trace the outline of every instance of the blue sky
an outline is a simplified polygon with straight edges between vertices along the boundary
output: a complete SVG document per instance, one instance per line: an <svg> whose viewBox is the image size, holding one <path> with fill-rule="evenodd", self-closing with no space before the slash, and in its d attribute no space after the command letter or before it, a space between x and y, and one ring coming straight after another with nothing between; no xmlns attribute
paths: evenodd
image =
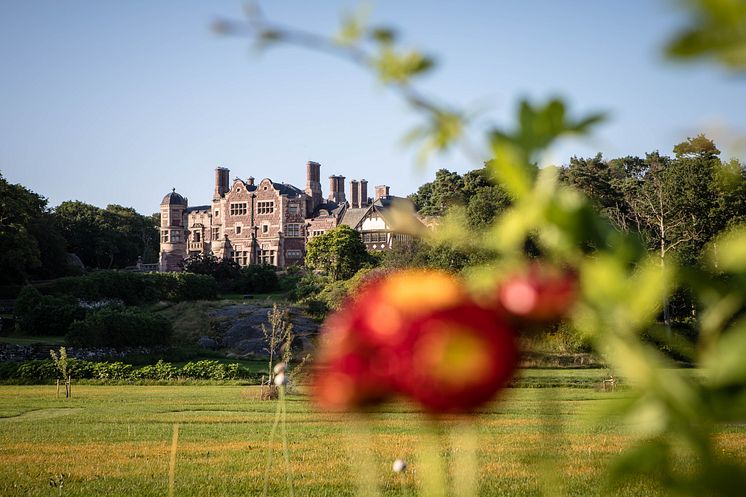
<svg viewBox="0 0 746 497"><path fill-rule="evenodd" d="M408 195L442 166L464 172L480 165L457 153L433 160L425 171L414 166L413 151L402 146L401 137L417 122L404 104L374 81L371 76L346 62L296 48L278 47L258 56L244 39L214 35L209 26L217 18L242 18L243 3L234 1L47 1L3 0L0 11L0 172L9 179L48 197L52 206L71 198L102 206L112 202L134 207L142 213L155 212L163 195L174 187L194 205L210 202L215 166L230 167L232 177L266 177L303 186L306 160L322 163L322 178L335 173L374 184L389 184L393 194ZM611 117L590 139L563 143L551 152L552 161L565 164L572 155L592 155L599 151L608 157L658 150L668 154L674 144L701 131L725 130L746 136L746 81L708 64L679 65L663 59L661 46L686 19L671 0L641 0L618 2L592 0L424 1L385 0L373 4L372 21L400 28L406 44L424 49L436 57L440 67L421 82L424 91L460 105L485 107L482 124L508 126L518 98L544 99L559 95L567 100L576 115L601 110ZM323 33L334 33L342 11L354 9L356 2L277 0L262 3L268 17ZM744 151L731 148L723 136L715 139L727 155L745 159Z"/></svg>

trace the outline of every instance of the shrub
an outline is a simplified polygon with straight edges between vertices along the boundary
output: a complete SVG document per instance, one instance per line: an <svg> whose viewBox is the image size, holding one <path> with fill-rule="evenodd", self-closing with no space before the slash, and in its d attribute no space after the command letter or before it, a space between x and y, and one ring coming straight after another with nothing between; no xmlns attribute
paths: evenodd
<svg viewBox="0 0 746 497"><path fill-rule="evenodd" d="M133 366L129 364L125 364L121 362L99 362L93 364L93 378L105 380L126 380L132 378Z"/></svg>
<svg viewBox="0 0 746 497"><path fill-rule="evenodd" d="M266 265L252 265L242 268L236 282L235 291L247 293L246 292L264 293L276 291L279 287L279 281L277 276L275 267Z"/></svg>
<svg viewBox="0 0 746 497"><path fill-rule="evenodd" d="M190 362L184 365L179 371L179 376L195 379L207 379L218 380L235 379L239 377L239 368L238 364L226 365L213 360L200 360L202 361Z"/></svg>
<svg viewBox="0 0 746 497"><path fill-rule="evenodd" d="M212 276L219 282L230 280L236 280L240 274L240 267L237 262L229 259L220 259L211 254L196 254L185 259L180 265L185 272Z"/></svg>
<svg viewBox="0 0 746 497"><path fill-rule="evenodd" d="M57 295L69 295L83 300L94 301L105 299L118 299L129 305L141 305L157 302L160 298L159 288L143 274L121 271L108 270L95 272L82 276L61 278L39 286L43 293Z"/></svg>
<svg viewBox="0 0 746 497"><path fill-rule="evenodd" d="M172 333L172 325L166 318L136 309L116 307L110 307L89 313L84 320L74 322L70 327L65 339L69 345L98 347L105 346L117 347L165 345L169 343Z"/></svg>
<svg viewBox="0 0 746 497"><path fill-rule="evenodd" d="M180 379L201 380L213 380L256 379L257 375L250 372L236 363L224 364L210 360L202 360L185 364L181 369L177 368L171 363L160 360L155 364L136 368L132 365L118 361L114 362L97 362L69 359L69 367L70 375L75 379L90 379L108 381L127 381L150 380L164 381ZM20 380L31 383L52 381L59 376L53 360L33 360L22 363L6 362L0 362L0 380Z"/></svg>
<svg viewBox="0 0 746 497"><path fill-rule="evenodd" d="M16 302L15 313L16 328L20 333L28 335L47 335L60 336L65 335L70 325L77 319L83 319L86 311L78 304L77 300L71 297L62 297L43 295L32 286L27 286L21 292Z"/></svg>
<svg viewBox="0 0 746 497"><path fill-rule="evenodd" d="M131 377L135 379L169 380L175 378L177 375L178 370L170 363L164 362L163 360L159 360L155 365L147 365L133 371L132 370Z"/></svg>
<svg viewBox="0 0 746 497"><path fill-rule="evenodd" d="M170 300L174 301L212 299L217 298L217 285L215 279L210 276L187 273L136 273L121 271L99 271L83 276L62 278L38 286L42 293L50 295L65 295L88 301L119 300L128 305L142 305L154 303L160 300Z"/></svg>
<svg viewBox="0 0 746 497"><path fill-rule="evenodd" d="M30 361L26 361L19 366L16 372L16 376L18 379L31 380L51 380L58 377L58 371L53 361L51 360L34 360Z"/></svg>
<svg viewBox="0 0 746 497"><path fill-rule="evenodd" d="M177 302L181 301L198 300L212 300L217 298L218 290L217 281L212 276L185 272L180 273L151 273L144 276L144 278L157 288L161 299L173 301Z"/></svg>

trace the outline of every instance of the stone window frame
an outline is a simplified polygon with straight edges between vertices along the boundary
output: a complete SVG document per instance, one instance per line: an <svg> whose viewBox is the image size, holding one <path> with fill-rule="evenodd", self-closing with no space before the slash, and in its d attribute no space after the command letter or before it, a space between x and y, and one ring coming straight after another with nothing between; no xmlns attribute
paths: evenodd
<svg viewBox="0 0 746 497"><path fill-rule="evenodd" d="M234 230L236 235L240 235L242 232L242 225L239 224L234 227Z"/></svg>
<svg viewBox="0 0 746 497"><path fill-rule="evenodd" d="M286 252L286 258L291 259L299 259L303 257L303 253L302 250L292 249L288 249Z"/></svg>
<svg viewBox="0 0 746 497"><path fill-rule="evenodd" d="M274 200L267 200L263 201L257 201L257 214L272 214L274 211L274 204L275 204Z"/></svg>
<svg viewBox="0 0 746 497"><path fill-rule="evenodd" d="M212 240L220 240L220 227L213 227L212 230Z"/></svg>
<svg viewBox="0 0 746 497"><path fill-rule="evenodd" d="M268 235L270 231L270 224L268 221L264 221L261 225L261 234L264 235Z"/></svg>
<svg viewBox="0 0 746 497"><path fill-rule="evenodd" d="M312 237L314 237L322 235L327 231L325 230L321 229L323 230L313 230L312 233Z"/></svg>
<svg viewBox="0 0 746 497"><path fill-rule="evenodd" d="M171 244L172 243L181 243L181 232L178 230L171 230L170 237Z"/></svg>
<svg viewBox="0 0 746 497"><path fill-rule="evenodd" d="M248 214L248 202L234 202L230 204L230 215L233 216L244 215Z"/></svg>
<svg viewBox="0 0 746 497"><path fill-rule="evenodd" d="M297 216L299 212L299 206L297 202L292 202L288 203L288 214L291 216Z"/></svg>
<svg viewBox="0 0 746 497"><path fill-rule="evenodd" d="M289 238L298 238L303 236L303 227L302 223L289 223L286 225L285 236Z"/></svg>
<svg viewBox="0 0 746 497"><path fill-rule="evenodd" d="M169 236L170 230L166 229L167 230L161 230L161 243L169 243Z"/></svg>

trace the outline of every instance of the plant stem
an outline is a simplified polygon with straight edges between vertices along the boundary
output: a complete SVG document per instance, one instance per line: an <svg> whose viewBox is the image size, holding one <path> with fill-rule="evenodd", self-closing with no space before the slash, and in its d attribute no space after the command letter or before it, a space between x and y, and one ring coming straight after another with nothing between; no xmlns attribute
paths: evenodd
<svg viewBox="0 0 746 497"><path fill-rule="evenodd" d="M479 483L478 458L477 454L478 448L478 435L476 426L473 419L463 419L455 428L451 434L451 441L454 452L454 461L453 484L455 495L466 497L476 497L478 494Z"/></svg>
<svg viewBox="0 0 746 497"><path fill-rule="evenodd" d="M283 445L283 452L285 460L290 497L294 497L293 478L293 474L290 462L288 442L287 437L287 415L286 392L286 385L279 385L279 392L280 404L282 408L282 422L281 429Z"/></svg>
<svg viewBox="0 0 746 497"><path fill-rule="evenodd" d="M178 443L179 433L179 423L175 423L173 427L172 441L171 450L169 471L168 492L168 497L174 497L175 478L176 456Z"/></svg>
<svg viewBox="0 0 746 497"><path fill-rule="evenodd" d="M282 406L280 402L278 402L274 422L270 434L267 450L267 455L263 491L262 496L265 497L268 495L268 489L269 477L272 460L272 445L277 429L280 420L281 414Z"/></svg>

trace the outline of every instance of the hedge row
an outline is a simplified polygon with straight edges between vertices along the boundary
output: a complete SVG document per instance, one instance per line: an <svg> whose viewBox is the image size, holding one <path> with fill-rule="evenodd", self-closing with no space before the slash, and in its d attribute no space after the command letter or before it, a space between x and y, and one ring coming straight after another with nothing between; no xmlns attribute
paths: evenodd
<svg viewBox="0 0 746 497"><path fill-rule="evenodd" d="M112 306L93 311L89 311L84 320L77 320L71 323L65 336L65 341L68 345L84 347L116 347L168 345L173 331L172 323L165 317L140 310L136 308L127 308Z"/></svg>
<svg viewBox="0 0 746 497"><path fill-rule="evenodd" d="M159 361L153 365L138 367L120 362L96 362L72 359L68 359L68 369L73 379L117 380L122 381L191 379L192 380L219 380L258 379L258 375L254 373L236 363L226 364L211 360L203 360L187 363L179 369L169 362ZM0 380L21 380L28 383L50 381L61 377L52 360L34 360L21 363L4 362L0 364Z"/></svg>
<svg viewBox="0 0 746 497"><path fill-rule="evenodd" d="M190 300L209 300L217 298L218 288L216 280L212 276L189 273L137 273L121 271L98 271L82 276L60 278L38 286L39 291L47 295L61 295L74 297L86 301L97 301L109 299L120 300L127 305L141 305L154 303L161 300L181 301Z"/></svg>

